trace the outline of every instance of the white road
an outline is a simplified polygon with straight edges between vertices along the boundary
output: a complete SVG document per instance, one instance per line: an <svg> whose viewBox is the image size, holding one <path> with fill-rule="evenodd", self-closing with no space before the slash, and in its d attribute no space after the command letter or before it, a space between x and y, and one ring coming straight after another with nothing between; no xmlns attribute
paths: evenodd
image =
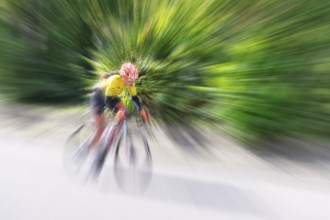
<svg viewBox="0 0 330 220"><path fill-rule="evenodd" d="M328 172L318 172L308 166L286 160L277 159L276 165L238 146L234 143L221 137L212 137L214 143L209 143L208 154L201 151L200 156L190 154L179 148L161 132L158 142L151 141L151 148L154 159L154 170L151 183L143 194L133 195L121 191L116 183L109 167L99 182L89 182L85 184L77 184L64 172L62 161L62 152L65 140L72 128L59 120L51 120L35 121L21 117L6 117L2 116L0 126L0 219L7 220L51 220L66 219L70 220L107 219L142 219L147 220L192 219L245 219L269 219L330 220L330 184Z"/></svg>

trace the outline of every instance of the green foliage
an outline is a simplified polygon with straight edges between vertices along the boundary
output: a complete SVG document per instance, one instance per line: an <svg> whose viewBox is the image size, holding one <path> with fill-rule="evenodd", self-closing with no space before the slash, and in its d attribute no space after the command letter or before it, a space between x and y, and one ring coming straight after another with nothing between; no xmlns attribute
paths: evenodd
<svg viewBox="0 0 330 220"><path fill-rule="evenodd" d="M93 44L90 39L91 34L87 26L82 22L78 12L68 11L66 5L61 5L59 1L34 1L30 0L14 1L9 0L3 10L1 26L1 42L0 46L3 57L0 61L2 73L1 78L4 87L3 91L9 94L12 98L31 102L64 102L81 98L84 93L85 88L88 84L87 80L89 76L88 71L89 64L82 60L81 58Z"/></svg>
<svg viewBox="0 0 330 220"><path fill-rule="evenodd" d="M136 63L139 68L141 76L137 82L138 90L143 103L154 117L168 123L190 123L195 121L215 125L234 136L245 141L254 141L266 138L276 138L286 136L324 138L329 136L330 126L330 48L330 2L323 0L258 1L246 0L225 1L195 0L155 0L151 1L117 0L95 0L83 1L59 0L55 1L29 0L15 1L7 0L2 9L0 28L1 35L0 42L1 53L6 55L0 58L2 90L23 100L54 101L74 100L83 96L84 92L92 82L94 73L118 69L123 62L130 61Z"/></svg>

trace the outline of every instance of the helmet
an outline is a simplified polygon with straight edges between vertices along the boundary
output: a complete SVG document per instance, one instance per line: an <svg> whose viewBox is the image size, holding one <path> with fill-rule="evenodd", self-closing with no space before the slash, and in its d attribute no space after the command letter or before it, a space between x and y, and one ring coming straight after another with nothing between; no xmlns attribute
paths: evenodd
<svg viewBox="0 0 330 220"><path fill-rule="evenodd" d="M138 70L134 64L130 63L125 63L121 66L120 73L120 74L125 81L129 81L132 82L136 80L138 78L139 74Z"/></svg>

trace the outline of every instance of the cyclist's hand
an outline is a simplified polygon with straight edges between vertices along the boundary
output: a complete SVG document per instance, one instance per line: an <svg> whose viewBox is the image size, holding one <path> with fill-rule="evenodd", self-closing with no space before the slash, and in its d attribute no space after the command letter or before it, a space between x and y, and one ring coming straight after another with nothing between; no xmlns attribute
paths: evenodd
<svg viewBox="0 0 330 220"><path fill-rule="evenodd" d="M147 113L143 108L140 112L141 117L143 118L144 122L148 122L148 114Z"/></svg>

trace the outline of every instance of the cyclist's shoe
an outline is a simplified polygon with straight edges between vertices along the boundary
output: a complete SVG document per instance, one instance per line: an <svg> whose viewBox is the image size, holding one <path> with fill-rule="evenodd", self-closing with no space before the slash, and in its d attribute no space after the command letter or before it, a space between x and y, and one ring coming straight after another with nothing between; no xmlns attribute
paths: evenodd
<svg viewBox="0 0 330 220"><path fill-rule="evenodd" d="M95 171L97 174L100 173L103 167L106 157L106 156L104 153L100 155L95 162L96 168L95 166Z"/></svg>
<svg viewBox="0 0 330 220"><path fill-rule="evenodd" d="M94 156L92 168L92 171L95 178L97 178L101 172L106 159L107 154L103 146L100 146L95 153Z"/></svg>

